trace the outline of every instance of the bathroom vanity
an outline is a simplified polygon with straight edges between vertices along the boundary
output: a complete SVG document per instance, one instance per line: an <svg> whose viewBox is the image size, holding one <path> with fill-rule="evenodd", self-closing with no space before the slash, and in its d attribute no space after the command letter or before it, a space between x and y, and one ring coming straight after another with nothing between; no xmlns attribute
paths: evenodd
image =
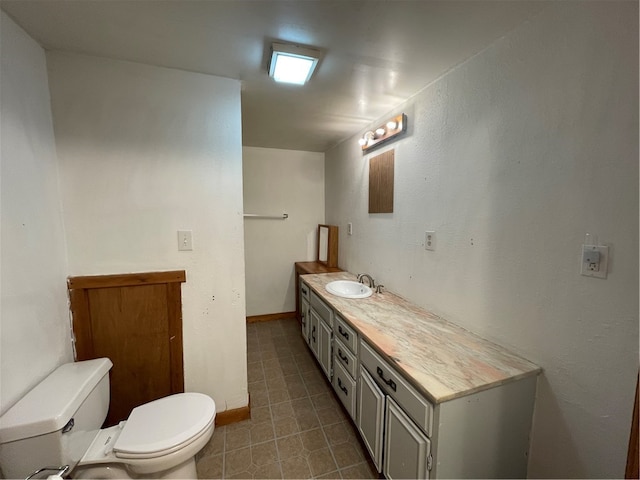
<svg viewBox="0 0 640 480"><path fill-rule="evenodd" d="M345 272L302 275L299 282L302 334L349 415L356 425L377 469L389 478L525 478L531 425L539 367L499 346L481 338L418 307L390 292L378 293L363 299L347 299L330 294L324 289L327 283L337 280L354 280L354 275Z"/></svg>

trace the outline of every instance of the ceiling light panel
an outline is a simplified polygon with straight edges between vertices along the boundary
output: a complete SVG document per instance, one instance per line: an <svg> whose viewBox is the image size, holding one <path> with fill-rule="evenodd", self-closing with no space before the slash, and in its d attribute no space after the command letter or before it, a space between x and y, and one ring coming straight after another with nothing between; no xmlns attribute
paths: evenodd
<svg viewBox="0 0 640 480"><path fill-rule="evenodd" d="M272 46L272 53L269 71L269 75L279 82L289 83L301 85L305 84L311 77L315 69L320 58L320 51L313 49L301 47L294 45L274 43Z"/></svg>

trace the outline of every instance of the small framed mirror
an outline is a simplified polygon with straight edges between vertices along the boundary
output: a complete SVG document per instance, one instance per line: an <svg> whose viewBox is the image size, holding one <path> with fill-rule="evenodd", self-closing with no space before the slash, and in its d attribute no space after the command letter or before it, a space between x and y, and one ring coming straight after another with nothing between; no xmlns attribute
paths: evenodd
<svg viewBox="0 0 640 480"><path fill-rule="evenodd" d="M318 224L318 235L317 244L318 248L317 253L317 261L329 267L338 267L338 226L332 225L328 225Z"/></svg>

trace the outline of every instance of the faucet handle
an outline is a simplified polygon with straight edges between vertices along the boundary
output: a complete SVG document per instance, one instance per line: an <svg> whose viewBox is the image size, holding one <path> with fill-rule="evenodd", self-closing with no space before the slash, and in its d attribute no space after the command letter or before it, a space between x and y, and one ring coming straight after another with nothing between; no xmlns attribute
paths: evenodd
<svg viewBox="0 0 640 480"><path fill-rule="evenodd" d="M383 293L382 290L383 287L384 289L384 285L380 284L376 286L376 293Z"/></svg>

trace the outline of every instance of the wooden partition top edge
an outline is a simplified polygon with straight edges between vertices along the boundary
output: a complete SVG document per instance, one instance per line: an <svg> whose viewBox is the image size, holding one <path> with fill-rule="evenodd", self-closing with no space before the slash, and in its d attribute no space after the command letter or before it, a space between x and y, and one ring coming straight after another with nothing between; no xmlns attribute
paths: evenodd
<svg viewBox="0 0 640 480"><path fill-rule="evenodd" d="M80 289L86 289L116 287L170 283L182 283L186 282L186 274L185 270L175 270L173 271L143 272L123 274L102 275L88 276L72 276L68 277L67 284L69 290Z"/></svg>

